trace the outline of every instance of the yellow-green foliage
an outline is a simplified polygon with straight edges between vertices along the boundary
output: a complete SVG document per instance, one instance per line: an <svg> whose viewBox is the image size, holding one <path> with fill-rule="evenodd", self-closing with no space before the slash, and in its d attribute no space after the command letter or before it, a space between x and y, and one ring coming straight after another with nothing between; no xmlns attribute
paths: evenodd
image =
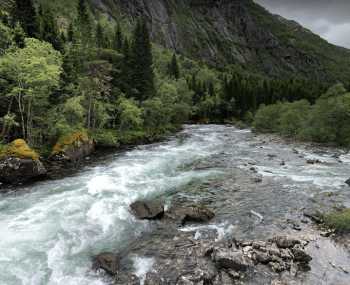
<svg viewBox="0 0 350 285"><path fill-rule="evenodd" d="M55 154L64 153L67 148L72 147L78 147L83 143L88 142L89 140L88 134L84 131L78 131L61 137L53 148L52 154L55 155Z"/></svg>
<svg viewBox="0 0 350 285"><path fill-rule="evenodd" d="M350 209L346 209L341 211L332 213L325 216L325 224L330 227L341 233L349 233L350 231Z"/></svg>
<svg viewBox="0 0 350 285"><path fill-rule="evenodd" d="M0 157L16 157L20 158L27 159L29 158L33 160L38 160L40 155L30 148L26 142L22 139L17 139L0 149Z"/></svg>

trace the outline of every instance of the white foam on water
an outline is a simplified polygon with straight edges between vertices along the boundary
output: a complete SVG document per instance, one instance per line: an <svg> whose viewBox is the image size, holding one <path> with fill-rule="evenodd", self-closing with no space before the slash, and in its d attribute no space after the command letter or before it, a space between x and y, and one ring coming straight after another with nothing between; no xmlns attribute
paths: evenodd
<svg viewBox="0 0 350 285"><path fill-rule="evenodd" d="M133 259L134 266L135 270L135 275L140 278L141 284L142 285L144 284L146 278L146 274L151 271L155 262L154 258L142 257L138 256L134 256Z"/></svg>
<svg viewBox="0 0 350 285"><path fill-rule="evenodd" d="M231 224L225 222L223 223L218 224L200 225L196 225L186 226L182 228L179 229L180 231L185 232L195 232L195 237L193 238L198 239L202 236L202 232L204 232L208 230L215 230L217 234L217 237L215 241L219 241L223 239L227 236L230 236L233 232L235 228L235 226Z"/></svg>
<svg viewBox="0 0 350 285"><path fill-rule="evenodd" d="M175 139L169 142L147 146L116 155L114 159L101 166L90 168L73 177L68 177L62 180L42 182L27 188L22 194L14 196L3 196L0 202L0 285L100 285L105 284L101 276L91 273L91 256L103 251L113 251L117 245L137 237L149 228L148 222L138 221L129 213L129 204L136 200L172 191L196 179L204 179L216 172L211 170L203 171L189 171L179 170L179 167L218 152L222 143L219 132L225 127L213 128L209 126L194 127L190 126L185 129L186 138L179 141ZM136 265L138 274L142 276L151 266L151 259L138 259Z"/></svg>

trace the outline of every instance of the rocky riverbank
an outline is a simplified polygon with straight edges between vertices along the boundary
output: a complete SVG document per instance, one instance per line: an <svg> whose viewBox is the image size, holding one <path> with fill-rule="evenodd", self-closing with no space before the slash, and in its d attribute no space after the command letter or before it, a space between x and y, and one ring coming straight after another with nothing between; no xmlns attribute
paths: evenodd
<svg viewBox="0 0 350 285"><path fill-rule="evenodd" d="M264 241L258 240L237 240L232 236L228 236L224 239L217 239L214 231L208 231L206 236L198 236L195 231L184 231L179 225L198 223L206 223L214 217L214 213L210 209L200 206L173 207L164 212L164 206L159 202L150 202L140 201L132 204L131 209L138 218L145 219L159 219L155 232L145 236L131 244L124 252L118 254L110 253L101 253L94 258L93 266L94 270L102 270L113 276L115 284L146 284L150 285L163 284L210 284L214 285L225 284L250 284L255 280L268 280L274 284L282 284L282 280L288 277L292 278L303 272L310 270L309 263L313 258L305 251L309 241L290 236L275 236ZM134 255L139 256L145 256L152 261L152 268L142 279L133 274L133 269L129 265Z"/></svg>

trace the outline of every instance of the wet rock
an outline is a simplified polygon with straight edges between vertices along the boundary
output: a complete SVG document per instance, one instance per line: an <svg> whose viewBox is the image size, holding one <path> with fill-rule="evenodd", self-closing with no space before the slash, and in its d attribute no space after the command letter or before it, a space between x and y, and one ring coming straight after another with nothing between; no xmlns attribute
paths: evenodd
<svg viewBox="0 0 350 285"><path fill-rule="evenodd" d="M276 245L280 248L291 248L295 246L296 244L300 244L301 243L300 240L295 239L290 237L284 236L276 236L278 237L274 237L271 241L276 243Z"/></svg>
<svg viewBox="0 0 350 285"><path fill-rule="evenodd" d="M277 157L277 155L273 154L269 154L267 155L270 160L271 160Z"/></svg>
<svg viewBox="0 0 350 285"><path fill-rule="evenodd" d="M119 268L119 262L120 262L119 258L116 254L105 252L107 253L102 253L94 257L93 262L93 266L91 267L95 270L99 270L102 269L106 272L111 275L117 275Z"/></svg>
<svg viewBox="0 0 350 285"><path fill-rule="evenodd" d="M258 263L264 264L268 264L268 263L273 260L272 259L270 255L269 254L269 253L259 251L255 251L253 255L253 259Z"/></svg>
<svg viewBox="0 0 350 285"><path fill-rule="evenodd" d="M188 222L207 222L214 218L215 214L209 209L203 206L202 206L192 205L194 206L184 207L178 207L172 208L168 213L167 211L166 216L169 218L177 221L183 225L187 223Z"/></svg>
<svg viewBox="0 0 350 285"><path fill-rule="evenodd" d="M285 166L286 165L285 161L281 161L280 166Z"/></svg>
<svg viewBox="0 0 350 285"><path fill-rule="evenodd" d="M158 273L152 272L148 272L146 275L145 282L144 280L144 285L161 285L165 284L162 280Z"/></svg>
<svg viewBox="0 0 350 285"><path fill-rule="evenodd" d="M141 281L140 280L136 275L132 274L118 274L115 285L141 285ZM157 285L156 283L155 285Z"/></svg>
<svg viewBox="0 0 350 285"><path fill-rule="evenodd" d="M321 213L317 211L306 211L302 214L304 214L304 216L310 219L314 222L318 224L324 223L323 222L323 218Z"/></svg>
<svg viewBox="0 0 350 285"><path fill-rule="evenodd" d="M312 257L306 253L304 249L299 245L296 245L292 250L292 251L294 258L295 261L303 263L309 263L312 259Z"/></svg>
<svg viewBox="0 0 350 285"><path fill-rule="evenodd" d="M26 158L26 159L14 157L7 157L0 160L0 182L7 184L13 184L24 183L34 179L37 179L45 175L47 172L42 162L38 159L34 159Z"/></svg>
<svg viewBox="0 0 350 285"><path fill-rule="evenodd" d="M213 250L212 259L215 262L216 266L220 269L231 269L236 271L240 271L244 272L245 271L249 268L249 264L246 258L241 250L231 250L222 248L218 248Z"/></svg>
<svg viewBox="0 0 350 285"><path fill-rule="evenodd" d="M346 183L346 184L350 186L350 178L344 182Z"/></svg>
<svg viewBox="0 0 350 285"><path fill-rule="evenodd" d="M309 159L305 162L307 162L307 164L318 164L322 163L320 160L316 159Z"/></svg>
<svg viewBox="0 0 350 285"><path fill-rule="evenodd" d="M262 177L255 177L252 179L254 183L261 183L263 181Z"/></svg>
<svg viewBox="0 0 350 285"><path fill-rule="evenodd" d="M131 204L130 207L134 215L139 219L161 219L164 215L164 205L159 201L138 201Z"/></svg>

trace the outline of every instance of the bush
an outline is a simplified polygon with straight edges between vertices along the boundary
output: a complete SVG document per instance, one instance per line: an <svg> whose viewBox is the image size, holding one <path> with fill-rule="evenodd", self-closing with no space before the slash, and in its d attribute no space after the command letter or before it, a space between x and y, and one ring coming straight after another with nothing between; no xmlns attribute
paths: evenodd
<svg viewBox="0 0 350 285"><path fill-rule="evenodd" d="M310 110L310 105L306 100L302 100L292 103L288 103L284 104L283 111L280 115L279 122L279 133L286 136L291 137L297 137L302 131L309 116Z"/></svg>
<svg viewBox="0 0 350 285"><path fill-rule="evenodd" d="M115 131L113 130L98 130L92 134L92 136L96 143L98 147L118 147L119 145L118 137Z"/></svg>
<svg viewBox="0 0 350 285"><path fill-rule="evenodd" d="M267 106L263 105L262 105L256 113L253 125L254 129L258 131L259 132L278 132L280 129L280 121L281 115L283 112L284 106L281 102L277 104Z"/></svg>
<svg viewBox="0 0 350 285"><path fill-rule="evenodd" d="M346 209L341 211L332 213L325 216L324 221L325 219L325 224L329 227L336 230L339 233L350 233L350 209Z"/></svg>

